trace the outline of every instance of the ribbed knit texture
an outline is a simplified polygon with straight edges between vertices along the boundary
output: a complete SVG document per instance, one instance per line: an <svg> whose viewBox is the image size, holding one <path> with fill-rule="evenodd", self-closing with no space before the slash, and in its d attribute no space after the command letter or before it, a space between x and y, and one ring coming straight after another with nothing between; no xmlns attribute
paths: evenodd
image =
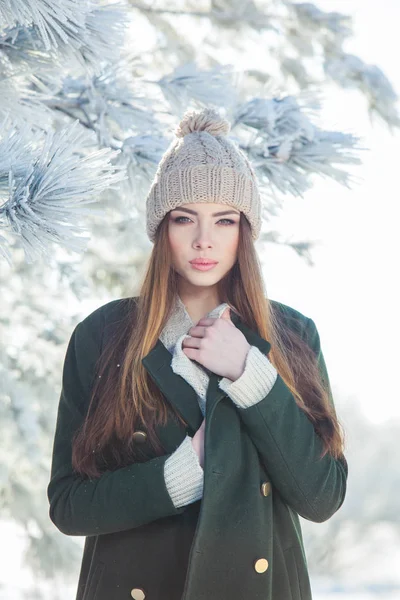
<svg viewBox="0 0 400 600"><path fill-rule="evenodd" d="M193 388L196 392L200 408L205 416L206 392L209 380L206 369L190 360L184 353L182 349L182 342L190 328L195 326L182 301L178 295L175 308L161 334L160 339L172 355L171 365L175 373L181 375ZM166 461L164 467L164 475L167 489L175 506L179 507L193 502L200 499L203 494L204 473L192 444L192 439L188 434L181 444ZM250 407L264 398L272 388L277 378L277 372L275 368L265 355L255 346L251 346L246 357L244 372L235 382L225 377L220 380L219 385L239 408L244 409ZM205 316L219 318L229 305L223 302Z"/></svg>
<svg viewBox="0 0 400 600"><path fill-rule="evenodd" d="M164 467L164 474L167 488L175 506L178 507L191 503L203 497L203 491L204 473L199 461L197 454L192 445L192 437L187 435L181 444L167 460Z"/></svg>
<svg viewBox="0 0 400 600"><path fill-rule="evenodd" d="M251 346L246 358L244 371L240 377L234 382L226 377L222 378L219 383L219 387L226 392L236 405L242 408L246 408L251 406L262 399L268 394L276 380L277 376L277 372L275 368L266 356L255 346Z"/></svg>
<svg viewBox="0 0 400 600"><path fill-rule="evenodd" d="M164 217L169 211L183 204L204 202L225 204L235 207L245 214L250 224L254 241L258 238L261 228L261 202L256 174L246 155L233 140L229 140L226 136L230 129L230 123L213 108L206 108L199 111L186 111L176 131L176 136L162 157L146 200L146 226L149 239L154 242L157 228Z"/></svg>

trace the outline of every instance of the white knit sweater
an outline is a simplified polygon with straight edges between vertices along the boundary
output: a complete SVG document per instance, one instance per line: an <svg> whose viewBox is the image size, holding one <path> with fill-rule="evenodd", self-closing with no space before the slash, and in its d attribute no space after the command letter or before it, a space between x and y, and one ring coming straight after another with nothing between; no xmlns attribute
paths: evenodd
<svg viewBox="0 0 400 600"><path fill-rule="evenodd" d="M209 377L205 369L187 357L183 351L182 346L183 339L188 336L189 329L195 326L179 296L174 311L168 320L160 336L160 340L172 354L171 366L173 371L183 377L195 389L201 412L205 415L206 392L208 387ZM187 435L180 445L165 462L164 475L167 489L175 506L180 507L200 499L203 494L204 473L192 444L192 437ZM220 380L219 385L238 407L245 409L255 404L264 398L272 388L277 378L277 371L267 357L255 346L251 346L246 358L244 372L235 382L225 377ZM222 303L205 316L219 318L224 311L230 305Z"/></svg>

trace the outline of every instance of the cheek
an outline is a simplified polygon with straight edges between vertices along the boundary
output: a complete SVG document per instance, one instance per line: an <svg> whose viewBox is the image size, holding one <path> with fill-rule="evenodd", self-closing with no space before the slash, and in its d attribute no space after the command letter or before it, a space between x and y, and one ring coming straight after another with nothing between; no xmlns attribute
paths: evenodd
<svg viewBox="0 0 400 600"><path fill-rule="evenodd" d="M179 238L178 237L174 231L174 228L170 226L169 225L168 232L168 237L171 247L174 247L178 241Z"/></svg>
<svg viewBox="0 0 400 600"><path fill-rule="evenodd" d="M177 257L181 254L182 250L183 243L182 240L182 236L181 236L172 230L170 229L168 233L169 243L172 254L174 258Z"/></svg>
<svg viewBox="0 0 400 600"><path fill-rule="evenodd" d="M237 250L238 250L239 240L239 232L237 231L233 237L229 240L227 241L226 245L226 249L228 253L232 254L236 254Z"/></svg>

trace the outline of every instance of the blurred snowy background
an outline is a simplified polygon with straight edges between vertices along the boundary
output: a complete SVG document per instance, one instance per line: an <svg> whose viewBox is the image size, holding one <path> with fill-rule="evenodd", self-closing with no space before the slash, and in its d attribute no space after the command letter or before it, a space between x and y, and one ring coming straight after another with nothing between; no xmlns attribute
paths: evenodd
<svg viewBox="0 0 400 600"><path fill-rule="evenodd" d="M400 395L393 378L399 365L398 266L400 255L398 169L400 154L398 102L395 90L400 90L399 41L400 4L395 0L321 0L313 4L271 0L257 1L93 2L57 0L51 5L56 14L65 14L79 31L74 37L67 27L50 36L41 0L0 2L0 287L3 307L0 323L0 404L2 431L0 450L1 497L0 600L74 600L84 539L64 537L49 520L46 492L63 362L69 337L77 321L108 300L131 295L151 246L145 234L143 199L159 161L184 110L210 104L227 110L227 117L236 119L232 133L257 166L265 197L263 234L256 243L262 262L268 296L289 304L314 319L318 328L339 415L346 429L349 476L347 498L340 511L324 524L301 521L315 600L363 600L400 598L400 466L398 444L400 437ZM287 108L293 122L293 131L266 128L265 121L275 115L272 97L294 97L299 104ZM84 227L78 216L87 217Z"/></svg>

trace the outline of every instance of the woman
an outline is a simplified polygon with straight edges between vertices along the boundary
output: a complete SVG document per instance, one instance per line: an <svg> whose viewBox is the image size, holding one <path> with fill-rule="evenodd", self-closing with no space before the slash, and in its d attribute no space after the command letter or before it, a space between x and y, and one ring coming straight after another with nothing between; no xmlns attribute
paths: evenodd
<svg viewBox="0 0 400 600"><path fill-rule="evenodd" d="M231 125L214 110L208 109L187 112L176 131L176 138L163 156L147 199L147 233L154 246L138 296L114 300L98 308L75 326L66 353L56 428L48 495L52 522L66 535L86 536L76 600L244 600L311 600L311 592L299 516L318 523L328 520L341 506L345 497L348 468L343 452L345 440L336 413L317 328L312 320L290 306L266 298L254 244L261 227L261 208L256 176L245 154L226 137Z"/></svg>

